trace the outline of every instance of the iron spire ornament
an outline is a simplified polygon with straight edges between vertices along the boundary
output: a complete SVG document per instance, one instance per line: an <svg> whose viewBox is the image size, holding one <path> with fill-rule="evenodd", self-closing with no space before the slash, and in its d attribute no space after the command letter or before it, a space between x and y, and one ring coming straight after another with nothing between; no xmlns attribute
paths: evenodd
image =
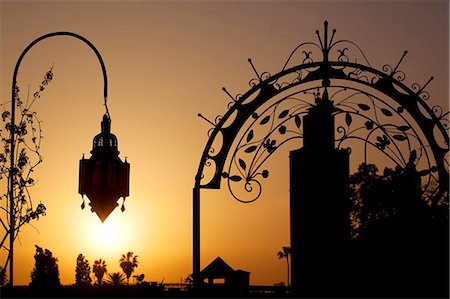
<svg viewBox="0 0 450 299"><path fill-rule="evenodd" d="M101 133L95 136L93 140L93 148L89 159L82 158L80 161L79 184L79 193L83 196L82 210L85 206L84 199L85 194L90 201L91 211L96 213L103 223L109 215L118 206L117 202L121 196L123 200L121 209L122 213L125 209L124 205L125 197L129 196L129 175L130 165L126 160L123 162L120 158L117 143L117 139L115 135L111 133L111 119L108 110L104 115L101 124Z"/></svg>

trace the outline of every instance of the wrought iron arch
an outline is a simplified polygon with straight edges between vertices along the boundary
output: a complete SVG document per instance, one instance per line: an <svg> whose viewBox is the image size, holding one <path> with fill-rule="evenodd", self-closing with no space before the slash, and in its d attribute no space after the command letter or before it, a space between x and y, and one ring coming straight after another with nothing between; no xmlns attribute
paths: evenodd
<svg viewBox="0 0 450 299"><path fill-rule="evenodd" d="M415 82L410 88L404 82L406 75L399 68L408 51L405 51L395 67L385 64L380 71L372 67L362 51L356 44L348 40L333 41L336 29L328 36L328 23L324 22L323 40L317 29L318 43L310 42L302 43L291 54L280 72L274 75L266 72L260 74L249 59L250 64L257 76L249 82L251 88L245 94L233 96L223 87L224 92L231 98L227 112L211 121L199 114L214 127L208 132L209 138L202 154L195 180L193 195L194 223L193 274L200 272L200 189L220 189L222 179L226 180L231 194L240 202L254 202L262 193L261 178L267 178L270 171L261 167L280 147L294 139L302 139L302 116L319 101L328 99L334 102L334 116L343 124L336 128L336 145L340 148L360 142L365 163L373 151L379 153L391 163L403 167L413 164L424 179L423 187L430 205L437 205L448 198L449 180L449 133L449 112L444 112L441 107L427 105L430 95L425 89L432 80L433 76L422 86ZM242 192L238 193L235 187L240 187Z"/></svg>

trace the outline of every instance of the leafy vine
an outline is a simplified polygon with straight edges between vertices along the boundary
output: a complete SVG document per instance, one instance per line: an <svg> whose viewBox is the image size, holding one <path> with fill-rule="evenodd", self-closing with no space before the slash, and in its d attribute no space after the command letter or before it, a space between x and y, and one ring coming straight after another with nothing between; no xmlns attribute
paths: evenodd
<svg viewBox="0 0 450 299"><path fill-rule="evenodd" d="M2 238L0 241L0 248L9 251L9 249L5 244L12 231L14 232L14 240L18 237L21 229L25 224L29 224L33 220L37 220L42 216L46 216L46 207L41 201L37 205L33 205L29 188L35 186L36 181L33 177L33 173L37 166L43 162L43 158L40 152L42 139L43 139L41 123L35 111L33 111L33 104L40 98L42 93L53 79L53 66L46 73L42 81L37 90L31 96L29 87L25 101L20 97L20 88L16 85L14 91L15 106L17 119L12 124L12 119L11 112L6 110L6 106L11 102L0 104L1 110L2 129L0 127L0 141L3 152L0 152L0 181L9 182L11 174L12 176L13 188L8 184L5 193L0 195L0 209L3 213L4 217L0 217L0 224L3 231ZM14 130L15 136L14 144L15 160L11 164L11 143L10 136L11 130ZM10 199L11 191L14 199L13 206L13 214L14 222L10 223L11 204ZM9 262L9 253L3 267L0 268L3 273Z"/></svg>

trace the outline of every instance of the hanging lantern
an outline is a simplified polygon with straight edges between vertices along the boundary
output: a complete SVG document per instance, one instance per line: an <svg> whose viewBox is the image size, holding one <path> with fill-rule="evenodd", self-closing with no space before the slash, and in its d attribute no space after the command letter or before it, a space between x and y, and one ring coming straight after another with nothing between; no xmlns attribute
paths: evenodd
<svg viewBox="0 0 450 299"><path fill-rule="evenodd" d="M130 166L126 159L123 163L119 157L116 135L110 133L111 121L108 112L103 117L101 124L101 133L95 136L93 142L93 148L89 159L82 158L80 161L79 184L79 193L83 196L82 210L85 206L84 199L85 194L90 201L91 211L96 213L101 220L103 222L118 205L119 198L123 196L122 213L125 209L124 204L125 199L129 194L129 172Z"/></svg>

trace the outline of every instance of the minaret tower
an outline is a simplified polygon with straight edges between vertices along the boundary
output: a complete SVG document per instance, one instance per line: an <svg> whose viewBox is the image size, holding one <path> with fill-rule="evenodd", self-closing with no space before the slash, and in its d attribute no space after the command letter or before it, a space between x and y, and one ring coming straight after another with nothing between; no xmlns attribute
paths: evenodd
<svg viewBox="0 0 450 299"><path fill-rule="evenodd" d="M326 86L322 98L316 98L316 105L309 109L308 114L303 117L303 147L290 153L290 201L291 235L292 288L295 295L306 296L327 295L321 291L329 287L331 295L337 293L333 282L343 280L338 276L341 261L345 260L344 256L350 227L348 204L349 153L348 149L335 149L335 110L333 102L329 100Z"/></svg>

